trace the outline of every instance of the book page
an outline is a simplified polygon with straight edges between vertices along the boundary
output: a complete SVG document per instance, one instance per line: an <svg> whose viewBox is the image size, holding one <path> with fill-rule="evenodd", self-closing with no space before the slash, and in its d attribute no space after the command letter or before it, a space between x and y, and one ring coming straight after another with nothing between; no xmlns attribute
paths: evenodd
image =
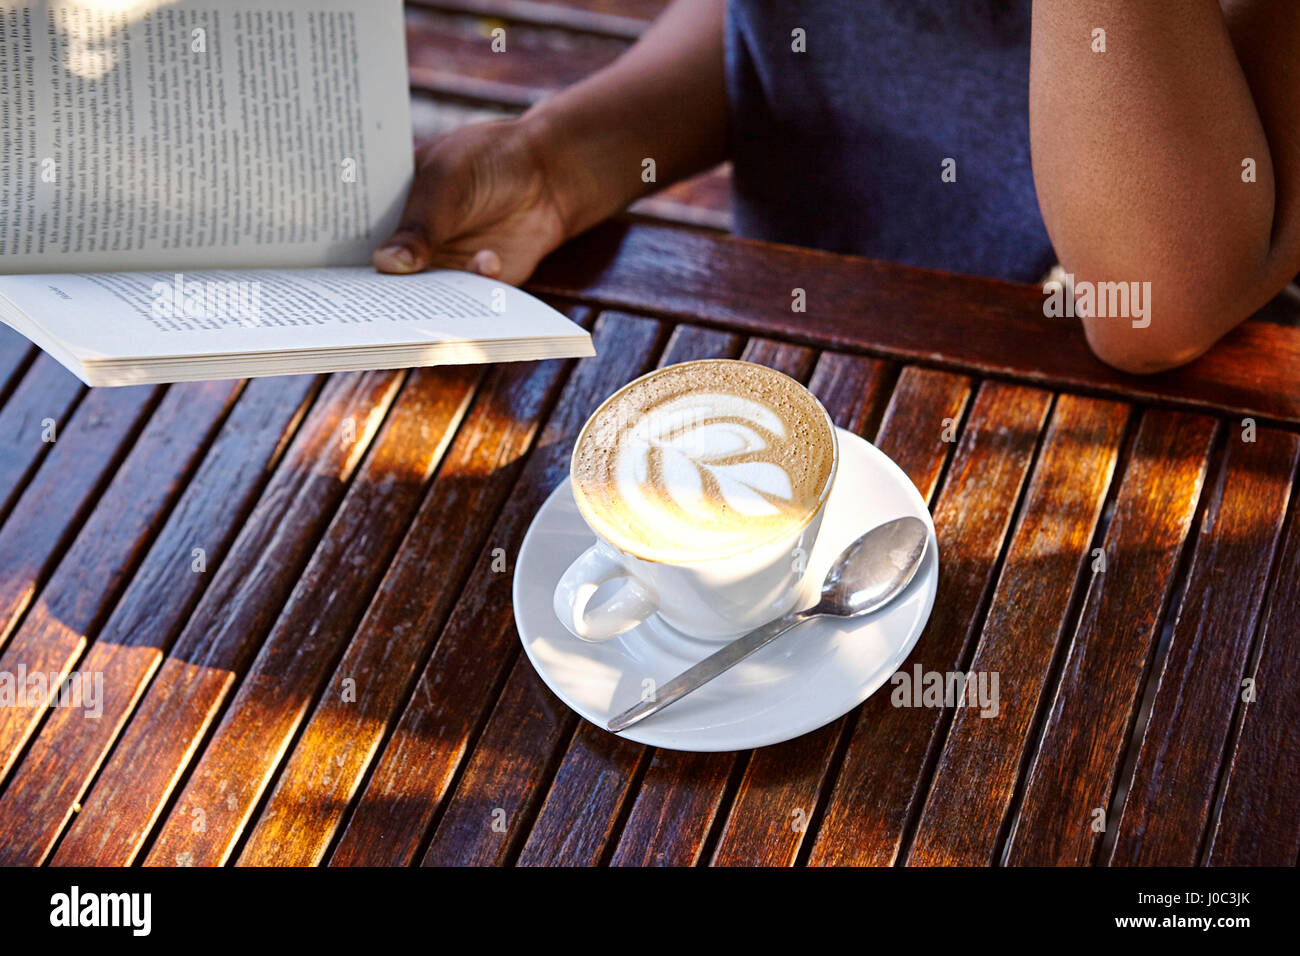
<svg viewBox="0 0 1300 956"><path fill-rule="evenodd" d="M6 160L0 173L0 273L67 272L209 267L358 265L368 262L372 250L395 226L413 170L402 9L399 0L53 0L28 4L0 1L0 147Z"/></svg>
<svg viewBox="0 0 1300 956"><path fill-rule="evenodd" d="M445 269L408 276L382 276L368 266L294 270L216 270L184 272L29 275L0 277L0 300L35 323L53 341L80 360L142 359L377 347L403 344L587 336L582 328L532 296L506 284L470 273Z"/></svg>

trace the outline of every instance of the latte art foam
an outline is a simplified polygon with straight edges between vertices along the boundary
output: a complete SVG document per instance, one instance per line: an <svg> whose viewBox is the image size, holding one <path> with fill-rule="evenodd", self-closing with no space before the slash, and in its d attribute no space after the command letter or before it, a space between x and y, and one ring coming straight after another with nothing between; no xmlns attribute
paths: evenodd
<svg viewBox="0 0 1300 956"><path fill-rule="evenodd" d="M835 448L831 426L817 401L795 381L766 367L728 360L705 360L665 368L629 385L599 409L583 431L573 457L574 495L586 519L605 537L631 553L650 559L677 562L730 556L763 544L806 522L819 507L834 464Z"/></svg>

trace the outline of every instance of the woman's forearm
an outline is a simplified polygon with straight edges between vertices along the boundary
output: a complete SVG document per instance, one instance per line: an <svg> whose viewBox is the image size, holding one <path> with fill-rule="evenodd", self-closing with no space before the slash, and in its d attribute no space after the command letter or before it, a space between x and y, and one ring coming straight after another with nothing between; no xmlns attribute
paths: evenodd
<svg viewBox="0 0 1300 956"><path fill-rule="evenodd" d="M542 155L571 235L588 228L641 196L720 162L725 156L727 114L723 58L724 0L676 0L629 50L607 68L541 102L522 117ZM647 160L653 160L653 179L648 181Z"/></svg>
<svg viewBox="0 0 1300 956"><path fill-rule="evenodd" d="M1136 328L1122 317L1085 317L1089 341L1104 360L1134 371L1152 371L1191 360L1279 289L1299 268L1293 209L1279 208L1279 179L1291 183L1300 172L1294 148L1278 156L1217 0L1034 0L1029 114L1034 173L1043 218L1064 267L1081 281L1150 283L1149 327ZM1105 52L1094 52L1094 29L1105 30ZM1254 182L1243 181L1243 161L1254 161Z"/></svg>

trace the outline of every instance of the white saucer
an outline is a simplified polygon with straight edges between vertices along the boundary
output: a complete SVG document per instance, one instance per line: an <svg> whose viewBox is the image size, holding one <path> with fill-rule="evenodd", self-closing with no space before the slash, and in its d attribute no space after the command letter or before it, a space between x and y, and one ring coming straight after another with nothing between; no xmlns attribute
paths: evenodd
<svg viewBox="0 0 1300 956"><path fill-rule="evenodd" d="M894 462L863 438L839 428L840 469L805 579L806 606L811 605L830 564L849 543L874 526L903 515L915 515L928 525L929 545L921 568L904 593L886 608L850 622L822 618L806 622L687 697L622 732L619 736L653 746L686 751L731 751L775 744L817 729L852 709L885 683L905 659L919 637L932 608L938 581L937 544L930 515L914 485ZM577 511L567 478L545 501L525 536L516 564L513 591L516 624L524 649L541 679L568 706L603 729L610 718L640 700L645 678L661 684L722 645L687 637L654 617L619 637L597 645L573 637L555 617L551 597L560 575L595 539Z"/></svg>

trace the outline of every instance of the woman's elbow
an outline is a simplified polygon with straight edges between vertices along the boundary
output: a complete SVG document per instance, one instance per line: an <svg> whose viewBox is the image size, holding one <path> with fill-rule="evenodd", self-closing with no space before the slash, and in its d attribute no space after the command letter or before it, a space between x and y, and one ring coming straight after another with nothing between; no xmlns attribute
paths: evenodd
<svg viewBox="0 0 1300 956"><path fill-rule="evenodd" d="M1154 307L1148 302L1149 314L1140 318L1116 316L1086 316L1083 320L1083 331L1093 355L1112 368L1135 375L1151 375L1184 365L1204 355L1226 332L1245 318L1246 312L1214 310L1193 310L1188 303L1166 303L1166 308ZM1206 321L1212 314L1217 320Z"/></svg>
<svg viewBox="0 0 1300 956"><path fill-rule="evenodd" d="M1151 327L1133 327L1127 320L1112 318L1083 318L1083 325L1087 342L1094 356L1107 365L1126 373L1138 375L1148 375L1170 370L1195 360L1212 346L1218 336L1203 342L1194 336L1176 338L1166 335L1150 335ZM1185 328L1188 323L1178 323Z"/></svg>
<svg viewBox="0 0 1300 956"><path fill-rule="evenodd" d="M1100 361L1123 372L1140 375L1156 374L1190 363L1205 353L1225 334L1243 321L1270 297L1260 289L1253 290L1225 287L1217 293L1208 282L1197 282L1189 276L1178 280L1146 284L1141 313L1134 312L1120 313L1081 309L1083 328L1090 349Z"/></svg>

